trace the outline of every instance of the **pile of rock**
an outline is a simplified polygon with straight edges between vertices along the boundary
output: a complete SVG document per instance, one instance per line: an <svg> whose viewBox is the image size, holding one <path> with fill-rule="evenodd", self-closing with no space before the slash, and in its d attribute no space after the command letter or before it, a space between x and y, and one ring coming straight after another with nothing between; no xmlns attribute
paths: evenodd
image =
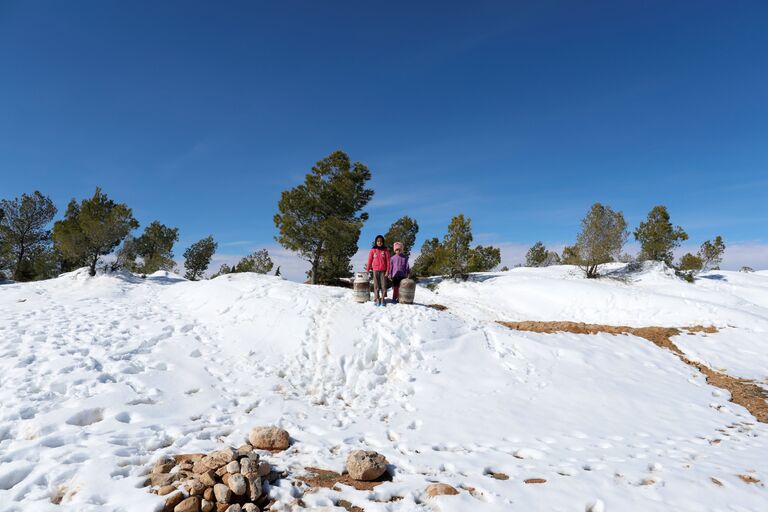
<svg viewBox="0 0 768 512"><path fill-rule="evenodd" d="M249 442L235 449L229 447L207 454L202 453L177 455L157 462L153 468L147 484L152 486L151 492L166 497L164 512L258 512L269 503L264 489L264 483L273 483L284 475L273 470L269 463L260 459L256 449L269 450L280 450L288 447L289 439L287 432L276 427L257 427L250 433Z"/></svg>

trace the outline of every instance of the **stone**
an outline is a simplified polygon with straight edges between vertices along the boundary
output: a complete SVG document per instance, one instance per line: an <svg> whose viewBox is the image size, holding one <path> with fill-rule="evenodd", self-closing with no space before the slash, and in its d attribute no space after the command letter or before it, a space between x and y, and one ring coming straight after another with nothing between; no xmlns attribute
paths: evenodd
<svg viewBox="0 0 768 512"><path fill-rule="evenodd" d="M241 512L241 506L238 504L232 504L234 505L230 505L226 510L226 512Z"/></svg>
<svg viewBox="0 0 768 512"><path fill-rule="evenodd" d="M191 479L184 482L185 487L188 491L189 495L194 496L201 496L206 488L206 485L200 481L196 479Z"/></svg>
<svg viewBox="0 0 768 512"><path fill-rule="evenodd" d="M217 483L216 478L216 474L213 470L209 470L203 473L198 476L199 481L208 487L213 487Z"/></svg>
<svg viewBox="0 0 768 512"><path fill-rule="evenodd" d="M185 498L184 494L177 490L173 493L168 495L165 501L164 512L173 512L176 506L177 505L182 502Z"/></svg>
<svg viewBox="0 0 768 512"><path fill-rule="evenodd" d="M214 489L214 495L218 503L230 503L232 498L232 492L228 486L224 484L216 484L213 489Z"/></svg>
<svg viewBox="0 0 768 512"><path fill-rule="evenodd" d="M215 474L220 477L225 476L223 475L227 474L226 466L222 466L215 471Z"/></svg>
<svg viewBox="0 0 768 512"><path fill-rule="evenodd" d="M151 475L150 480L152 486L162 487L172 484L176 479L176 475L167 473L157 473Z"/></svg>
<svg viewBox="0 0 768 512"><path fill-rule="evenodd" d="M386 466L387 462L384 456L374 451L355 450L349 455L346 462L347 470L352 479L360 481L372 481L382 476L386 471Z"/></svg>
<svg viewBox="0 0 768 512"><path fill-rule="evenodd" d="M210 454L202 460L209 470L210 469L215 470L227 464L235 459L235 452L230 448L225 448Z"/></svg>
<svg viewBox="0 0 768 512"><path fill-rule="evenodd" d="M213 502L209 500L205 499L203 499L201 503L201 512L211 512L214 510L215 506Z"/></svg>
<svg viewBox="0 0 768 512"><path fill-rule="evenodd" d="M188 462L193 464L198 461L204 458L206 455L202 453L194 453L190 454L182 454L174 455L173 459L176 463L180 465Z"/></svg>
<svg viewBox="0 0 768 512"><path fill-rule="evenodd" d="M229 504L221 503L216 503L216 511L219 512L227 512L225 511L229 508Z"/></svg>
<svg viewBox="0 0 768 512"><path fill-rule="evenodd" d="M243 474L247 474L253 472L257 472L257 464L254 464L248 457L242 457L239 463L240 467L240 472Z"/></svg>
<svg viewBox="0 0 768 512"><path fill-rule="evenodd" d="M171 459L167 459L165 460L161 460L157 462L154 466L152 470L152 474L168 473L175 467L176 463Z"/></svg>
<svg viewBox="0 0 768 512"><path fill-rule="evenodd" d="M241 473L230 474L227 484L229 488L235 495L240 496L244 495L247 490L247 484L246 479Z"/></svg>
<svg viewBox="0 0 768 512"><path fill-rule="evenodd" d="M262 482L261 478L257 474L251 473L246 476L248 499L253 502L259 499L263 493Z"/></svg>
<svg viewBox="0 0 768 512"><path fill-rule="evenodd" d="M259 476L263 477L269 475L271 471L271 464L265 461L262 461L258 463L257 471L256 471Z"/></svg>
<svg viewBox="0 0 768 512"><path fill-rule="evenodd" d="M234 460L230 462L225 466L227 472L231 474L238 473L242 472L241 471L240 463L236 460Z"/></svg>
<svg viewBox="0 0 768 512"><path fill-rule="evenodd" d="M191 496L185 499L174 508L174 512L200 512L200 508L201 502L200 498L196 496Z"/></svg>
<svg viewBox="0 0 768 512"><path fill-rule="evenodd" d="M176 489L177 488L172 485L166 485L157 490L157 494L161 496L164 496L176 490Z"/></svg>
<svg viewBox="0 0 768 512"><path fill-rule="evenodd" d="M285 476L283 473L276 471L270 471L270 472L265 478L270 484L274 484L276 481Z"/></svg>
<svg viewBox="0 0 768 512"><path fill-rule="evenodd" d="M244 512L260 512L259 507L252 503L247 503L243 505L242 510Z"/></svg>
<svg viewBox="0 0 768 512"><path fill-rule="evenodd" d="M210 501L213 502L215 498L214 495L213 486L209 486L211 487L208 487L204 490L203 495L204 500Z"/></svg>
<svg viewBox="0 0 768 512"><path fill-rule="evenodd" d="M437 484L432 484L427 487L425 493L428 498L431 498L442 495L456 495L460 492L453 487L447 484L441 483L435 483Z"/></svg>
<svg viewBox="0 0 768 512"><path fill-rule="evenodd" d="M247 443L242 445L237 449L236 453L238 457L239 458L247 456L251 453L253 452L253 447L251 444Z"/></svg>
<svg viewBox="0 0 768 512"><path fill-rule="evenodd" d="M193 464L192 471L197 474L201 474L206 472L210 470L208 466L205 461L206 460L198 460Z"/></svg>
<svg viewBox="0 0 768 512"><path fill-rule="evenodd" d="M230 484L229 483L229 479L231 475L229 473L225 473L221 478L221 482L226 485Z"/></svg>
<svg viewBox="0 0 768 512"><path fill-rule="evenodd" d="M256 449L271 450L283 450L288 448L290 443L289 439L289 435L287 431L276 426L265 426L261 427L256 427L251 430L249 434L249 441Z"/></svg>

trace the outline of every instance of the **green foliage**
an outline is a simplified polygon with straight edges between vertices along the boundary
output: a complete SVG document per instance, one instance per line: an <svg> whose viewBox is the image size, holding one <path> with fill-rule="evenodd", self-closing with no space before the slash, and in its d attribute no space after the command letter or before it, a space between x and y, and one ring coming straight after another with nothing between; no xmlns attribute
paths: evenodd
<svg viewBox="0 0 768 512"><path fill-rule="evenodd" d="M624 218L622 212L615 212L609 207L596 202L582 221L582 231L577 235L576 246L579 257L579 266L585 273L587 278L594 278L598 276L599 265L612 261L619 256L628 235Z"/></svg>
<svg viewBox="0 0 768 512"><path fill-rule="evenodd" d="M526 254L526 261L525 266L530 267L539 267L543 265L547 258L547 249L541 241L537 241L528 251Z"/></svg>
<svg viewBox="0 0 768 512"><path fill-rule="evenodd" d="M750 273L754 272L754 269L752 267L746 266L742 266L739 271L745 273Z"/></svg>
<svg viewBox="0 0 768 512"><path fill-rule="evenodd" d="M578 248L576 244L572 246L567 246L563 248L561 259L562 264L569 265L578 265L580 261Z"/></svg>
<svg viewBox="0 0 768 512"><path fill-rule="evenodd" d="M267 249L261 249L248 256L241 259L234 268L233 272L241 273L242 272L252 272L262 274L267 274L273 267L273 263L268 253Z"/></svg>
<svg viewBox="0 0 768 512"><path fill-rule="evenodd" d="M141 258L142 262L136 265L136 271L143 274L150 274L160 270L166 270L170 271L175 268L176 263L173 259L173 255L172 250L173 246L178 239L178 229L165 226L158 221L154 221L146 228L140 237L136 238L133 244L136 255Z"/></svg>
<svg viewBox="0 0 768 512"><path fill-rule="evenodd" d="M438 238L433 238L425 241L422 245L419 256L416 259L412 268L411 276L418 277L426 277L434 275L438 273L436 270L437 257L439 256L440 242Z"/></svg>
<svg viewBox="0 0 768 512"><path fill-rule="evenodd" d="M682 271L698 271L702 269L703 265L703 260L698 256L694 255L690 253L686 253L686 254L682 256L678 266L678 269Z"/></svg>
<svg viewBox="0 0 768 512"><path fill-rule="evenodd" d="M725 244L721 236L717 236L713 242L706 240L701 246L698 255L702 262L702 268L705 270L710 270L716 268L721 264L723 255L725 250Z"/></svg>
<svg viewBox="0 0 768 512"><path fill-rule="evenodd" d="M505 272L509 271L509 267L507 266L503 266L500 270L501 272Z"/></svg>
<svg viewBox="0 0 768 512"><path fill-rule="evenodd" d="M673 249L689 238L687 234L680 226L673 227L666 206L655 206L648 214L646 222L641 222L639 226L634 232L634 237L641 245L640 260L662 261L671 266L673 256Z"/></svg>
<svg viewBox="0 0 768 512"><path fill-rule="evenodd" d="M54 224L53 237L56 248L70 264L88 264L91 276L95 275L96 266L100 257L111 253L132 230L138 227L138 223L133 217L131 209L124 204L115 203L98 188L90 199L85 199L79 204L74 199L69 203L64 219Z"/></svg>
<svg viewBox="0 0 768 512"><path fill-rule="evenodd" d="M10 271L15 281L27 281L49 277L49 274L39 275L35 272L36 265L34 259L42 256L45 252L50 250L51 232L46 227L52 220L57 210L50 198L42 195L38 190L31 195L24 194L19 198L0 201L0 209L2 213L0 218L0 262Z"/></svg>
<svg viewBox="0 0 768 512"><path fill-rule="evenodd" d="M419 229L418 223L413 219L407 216L404 216L394 222L390 227L384 237L391 244L398 242L404 243L404 250L402 254L406 257L410 257L410 252L414 245Z"/></svg>
<svg viewBox="0 0 768 512"><path fill-rule="evenodd" d="M186 270L185 278L194 281L201 279L206 271L217 248L217 244L211 235L192 244L183 254L185 261L184 265Z"/></svg>
<svg viewBox="0 0 768 512"><path fill-rule="evenodd" d="M312 265L308 275L313 284L351 275L350 260L357 251L357 243L363 224L368 218L367 213L361 211L373 196L373 190L365 188L372 175L366 166L358 162L351 164L348 156L343 151L336 151L324 159L316 163L301 185L282 193L278 206L279 213L274 216L274 222L279 231L277 240L283 247L296 252Z"/></svg>
<svg viewBox="0 0 768 512"><path fill-rule="evenodd" d="M501 258L500 249L495 247L489 246L485 247L480 245L470 251L470 255L468 263L467 272L487 272L492 270L499 265Z"/></svg>
<svg viewBox="0 0 768 512"><path fill-rule="evenodd" d="M234 267L230 267L229 265L225 263L226 264L222 264L217 272L211 276L211 279L224 275L229 274L234 272Z"/></svg>

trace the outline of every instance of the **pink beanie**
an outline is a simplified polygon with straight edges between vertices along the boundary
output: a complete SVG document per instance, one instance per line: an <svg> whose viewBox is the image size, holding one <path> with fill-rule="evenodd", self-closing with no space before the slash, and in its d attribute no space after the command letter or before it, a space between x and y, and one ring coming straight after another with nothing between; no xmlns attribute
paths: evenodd
<svg viewBox="0 0 768 512"><path fill-rule="evenodd" d="M399 247L402 251L404 248L403 243L401 242L395 242L393 246L393 249L397 249Z"/></svg>

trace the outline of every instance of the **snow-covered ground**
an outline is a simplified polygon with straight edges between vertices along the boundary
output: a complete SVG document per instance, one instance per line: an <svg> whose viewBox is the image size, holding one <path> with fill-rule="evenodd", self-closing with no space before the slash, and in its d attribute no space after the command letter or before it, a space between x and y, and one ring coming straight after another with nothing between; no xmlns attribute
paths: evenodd
<svg viewBox="0 0 768 512"><path fill-rule="evenodd" d="M719 333L677 336L674 342L692 358L737 376L768 382L768 273L711 272L689 285L659 267L629 274L616 265L611 278L585 280L570 266L476 275L467 283L446 282L417 289L417 306L354 304L350 290L309 286L253 274L227 275L210 281L190 282L165 273L142 279L127 275L88 277L82 270L46 282L0 285L0 511L153 511L163 502L141 487L152 462L164 454L210 451L224 444L239 446L253 425L280 424L295 440L290 450L265 458L296 475L308 465L342 471L347 453L356 448L376 449L389 459L395 478L371 491L321 491L303 496L306 507L331 507L341 497L369 512L423 510L462 511L709 511L768 511L768 427L728 400L728 393L707 384L703 376L671 353L635 336L541 334L508 330L495 321L560 320L635 326L715 325ZM462 492L425 501L422 490L431 482L447 482ZM299 491L286 482L270 491L278 500L277 510L287 510ZM449 307L444 312L423 306L434 302ZM508 474L509 480L492 479L491 472ZM746 483L737 475L749 475L761 483ZM64 497L59 505L50 502L56 494ZM539 484L524 483L531 478L547 480Z"/></svg>

